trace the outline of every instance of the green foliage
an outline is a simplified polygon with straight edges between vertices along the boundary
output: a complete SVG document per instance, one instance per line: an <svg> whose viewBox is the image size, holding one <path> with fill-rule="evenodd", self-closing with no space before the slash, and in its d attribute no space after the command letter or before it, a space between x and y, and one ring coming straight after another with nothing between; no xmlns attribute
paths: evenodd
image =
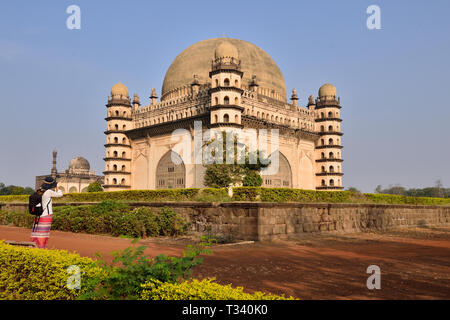
<svg viewBox="0 0 450 320"><path fill-rule="evenodd" d="M100 182L98 181L91 183L88 187L87 192L103 192L103 189Z"/></svg>
<svg viewBox="0 0 450 320"><path fill-rule="evenodd" d="M293 296L285 299L284 295L280 296L259 292L255 292L252 294L243 292L243 287L232 288L231 284L227 285L223 285L213 282L216 279L204 279L200 281L196 279L179 283L163 282L153 279L148 281L142 285L141 299L144 300L294 300Z"/></svg>
<svg viewBox="0 0 450 320"><path fill-rule="evenodd" d="M172 209L168 207L164 207L157 213L156 220L160 228L162 235L167 236L175 236L180 235L186 233L188 226L187 222L177 213Z"/></svg>
<svg viewBox="0 0 450 320"><path fill-rule="evenodd" d="M87 287L83 284L91 278L104 279L107 275L104 270L98 267L92 259L81 257L77 254L68 252L64 250L45 250L34 248L29 248L7 245L0 241L0 300L62 300L73 299L86 292ZM67 286L67 281L70 275L67 271L67 268L72 265L79 266L81 273L81 288L70 290Z"/></svg>
<svg viewBox="0 0 450 320"><path fill-rule="evenodd" d="M259 187L262 185L263 181L261 176L258 171L250 170L249 170L247 174L245 176L242 182L244 187L248 186L255 187Z"/></svg>
<svg viewBox="0 0 450 320"><path fill-rule="evenodd" d="M125 203L108 200L95 205L67 206L55 208L52 226L52 229L73 232L81 232L95 234L110 234L114 236L145 237L163 235L167 235L174 236L184 234L187 230L188 224L182 217L171 209L166 207L162 208L159 213L155 213L146 207L140 207L133 210Z"/></svg>
<svg viewBox="0 0 450 320"><path fill-rule="evenodd" d="M23 188L25 187L11 185L7 186L6 186L2 183L0 183L0 196L7 196L26 195L30 195L34 193L34 189L29 187Z"/></svg>
<svg viewBox="0 0 450 320"><path fill-rule="evenodd" d="M407 189L403 187L398 185L389 187L390 188L383 189L381 185L378 185L375 190L375 193L380 194L398 195L402 196L415 197L420 197L443 198L450 198L450 188L443 188L441 180L437 180L434 187L418 188L413 188Z"/></svg>
<svg viewBox="0 0 450 320"><path fill-rule="evenodd" d="M33 224L34 218L35 217L30 214L26 213L20 213L12 211L0 210L0 225L12 225L20 227L31 228Z"/></svg>
<svg viewBox="0 0 450 320"><path fill-rule="evenodd" d="M187 279L191 276L193 267L203 262L198 255L212 252L205 248L211 244L202 241L199 245L193 246L189 246L184 252L182 257L169 257L163 254L159 255L152 259L145 256L144 252L146 248L145 246L135 246L138 239L132 241L133 246L131 246L122 251L115 251L111 253L114 257L113 262L109 265L103 260L97 261L104 271L109 275L108 278L101 277L95 278L91 278L87 284L88 290L78 299L102 299L115 300L130 299L134 300L140 297L142 288L141 285L150 279L160 282L171 282L173 283Z"/></svg>
<svg viewBox="0 0 450 320"><path fill-rule="evenodd" d="M263 158L263 153L258 150L254 152L250 152L246 146L239 143L235 135L233 143L227 143L227 135L225 130L210 141L205 144L206 147L213 144L217 148L212 151L213 157L216 150L222 151L222 155L215 157L216 163L205 165L206 169L204 180L205 185L212 188L227 188L233 185L239 185L245 181L253 186L257 186L257 179L254 173L252 173L248 176L250 172L257 172L263 167L267 167L271 162L266 158L262 163L260 159ZM251 163L250 159L256 159L256 163ZM217 160L221 161L223 163L217 163ZM262 185L262 178L261 182L258 186ZM232 156L234 158L228 158Z"/></svg>

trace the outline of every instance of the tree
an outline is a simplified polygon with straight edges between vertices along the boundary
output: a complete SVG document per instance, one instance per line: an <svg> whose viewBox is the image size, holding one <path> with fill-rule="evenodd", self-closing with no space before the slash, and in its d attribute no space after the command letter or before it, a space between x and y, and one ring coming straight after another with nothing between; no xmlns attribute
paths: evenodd
<svg viewBox="0 0 450 320"><path fill-rule="evenodd" d="M360 190L356 189L358 188L352 187L348 187L347 190L348 191L356 193L361 193Z"/></svg>
<svg viewBox="0 0 450 320"><path fill-rule="evenodd" d="M97 182L94 182L90 184L89 183L88 190L86 191L91 192L103 192L103 189L100 182L99 181L95 181Z"/></svg>
<svg viewBox="0 0 450 320"><path fill-rule="evenodd" d="M378 185L375 190L375 193L382 193L383 189L382 191L382 185Z"/></svg>
<svg viewBox="0 0 450 320"><path fill-rule="evenodd" d="M262 179L259 173L260 169L269 165L270 161L260 161L265 156L258 150L252 153L251 154L246 146L239 144L235 136L232 146L226 144L226 132L221 132L222 138L222 164L216 163L205 165L206 169L204 180L204 184L209 187L215 188L228 187L241 183L244 185L248 184L258 186L262 185ZM239 163L238 158L238 146L240 150L244 149L244 163ZM231 154L235 155L232 163L227 163L227 155ZM213 143L217 139L215 138L205 144L206 147ZM250 163L250 158L256 158L256 163ZM211 156L216 156L214 149Z"/></svg>

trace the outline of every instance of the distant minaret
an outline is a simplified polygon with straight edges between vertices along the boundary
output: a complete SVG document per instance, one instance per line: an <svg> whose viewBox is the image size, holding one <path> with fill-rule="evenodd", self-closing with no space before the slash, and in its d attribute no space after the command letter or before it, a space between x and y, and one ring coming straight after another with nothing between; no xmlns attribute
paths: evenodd
<svg viewBox="0 0 450 320"><path fill-rule="evenodd" d="M55 179L56 179L57 172L56 165L57 152L55 149L53 152L53 161L52 165L53 164L51 172L52 177Z"/></svg>

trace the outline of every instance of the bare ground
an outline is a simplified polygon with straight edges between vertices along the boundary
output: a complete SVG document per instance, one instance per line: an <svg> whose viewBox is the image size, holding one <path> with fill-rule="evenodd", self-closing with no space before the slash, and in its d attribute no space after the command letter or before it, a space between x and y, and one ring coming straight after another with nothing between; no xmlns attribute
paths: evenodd
<svg viewBox="0 0 450 320"><path fill-rule="evenodd" d="M450 226L440 228L422 228L402 229L385 233L331 234L322 234L310 235L294 240L226 246L213 246L213 255L205 255L203 264L196 267L194 274L195 278L215 277L219 283L226 284L231 283L235 286L242 286L249 292L258 290L279 294L291 295L301 299L450 299ZM75 251L81 255L95 258L96 251L102 253L107 261L112 259L109 253L113 250L124 249L130 245L130 239L55 231L51 231L48 249L65 249L69 251ZM139 244L147 245L146 255L152 256L162 253L170 255L180 255L190 239L178 239L158 238L141 240ZM0 226L0 239L20 241L29 241L30 230L16 227ZM381 290L367 290L366 281L369 276L366 272L368 265L378 265L381 270Z"/></svg>

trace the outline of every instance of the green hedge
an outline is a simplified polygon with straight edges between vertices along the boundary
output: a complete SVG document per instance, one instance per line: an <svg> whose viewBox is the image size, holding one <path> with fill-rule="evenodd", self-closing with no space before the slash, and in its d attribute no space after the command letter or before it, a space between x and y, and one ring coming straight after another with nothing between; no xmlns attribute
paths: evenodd
<svg viewBox="0 0 450 320"><path fill-rule="evenodd" d="M223 285L213 282L214 279L205 279L200 281L195 279L191 281L185 281L181 283L177 283L161 282L157 280L151 280L142 285L141 299L144 300L294 300L293 296L288 298L271 294L267 294L262 292L256 292L252 294L243 292L243 287L232 288L231 284L227 285Z"/></svg>
<svg viewBox="0 0 450 320"><path fill-rule="evenodd" d="M364 196L372 203L378 203L397 204L420 205L450 205L450 198L444 198L422 197L412 197L396 195L380 194L375 194L365 193Z"/></svg>
<svg viewBox="0 0 450 320"><path fill-rule="evenodd" d="M139 207L133 210L125 203L109 200L93 205L67 206L55 207L53 217L52 226L52 230L66 231L77 233L100 234L108 234L114 236L145 237L162 236L175 236L185 234L189 225L186 220L170 208L166 207L161 208L158 212L154 212L146 207ZM21 227L32 228L34 217L26 212L19 213L15 212L8 212L4 210L0 212L0 225L13 225Z"/></svg>
<svg viewBox="0 0 450 320"><path fill-rule="evenodd" d="M149 190L131 190L123 191L101 192L73 193L69 193L60 198L54 198L54 203L81 202L100 202L106 200L114 200L128 202L145 202L168 201L230 201L226 189L218 189L208 188L206 189L190 188L188 189L171 189ZM19 195L17 196L0 196L0 202L28 202L29 195Z"/></svg>
<svg viewBox="0 0 450 320"><path fill-rule="evenodd" d="M251 201L274 202L303 202L312 203L316 202L337 203L369 203L392 204L423 205L450 205L450 198L409 197L383 194L373 194L348 191L320 191L285 188L242 187L233 188L233 201Z"/></svg>
<svg viewBox="0 0 450 320"><path fill-rule="evenodd" d="M74 299L85 292L86 288L83 285L83 281L89 278L96 277L108 277L104 270L97 266L92 259L81 257L77 254L68 252L64 250L46 250L34 248L28 248L9 245L0 240L0 299L5 300L61 300ZM70 290L67 286L67 280L72 275L68 273L67 268L72 265L76 265L80 268L81 276L81 288Z"/></svg>
<svg viewBox="0 0 450 320"><path fill-rule="evenodd" d="M319 202L342 203L374 203L397 204L426 205L450 205L450 198L409 197L383 194L374 194L345 191L323 191L283 188L243 187L238 187L233 189L233 197L231 200L225 188L218 189L212 188L200 189L196 188L184 189L140 190L106 192L74 193L65 195L61 198L55 198L55 202L59 203L74 202L100 202L106 200L113 200L125 202L153 202L176 201L197 201L216 202L239 201L287 202ZM28 202L28 196L20 195L16 196L0 196L0 203L4 202Z"/></svg>

